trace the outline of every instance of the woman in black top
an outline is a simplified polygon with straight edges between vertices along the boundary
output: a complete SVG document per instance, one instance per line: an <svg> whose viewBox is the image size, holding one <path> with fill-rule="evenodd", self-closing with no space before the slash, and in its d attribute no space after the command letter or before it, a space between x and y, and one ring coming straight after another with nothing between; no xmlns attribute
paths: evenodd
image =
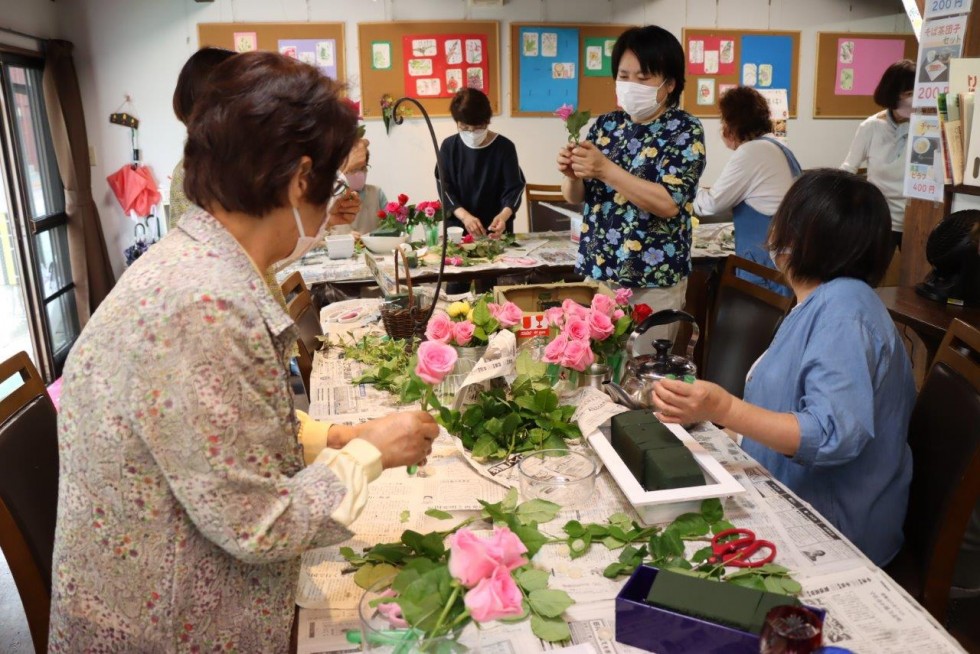
<svg viewBox="0 0 980 654"><path fill-rule="evenodd" d="M444 185L446 196L448 226L462 226L474 237L492 233L513 232L512 218L520 205L525 182L518 160L515 145L508 139L487 129L492 115L489 99L480 90L465 88L457 92L451 103L450 110L460 132L443 140L439 154L445 176Z"/></svg>

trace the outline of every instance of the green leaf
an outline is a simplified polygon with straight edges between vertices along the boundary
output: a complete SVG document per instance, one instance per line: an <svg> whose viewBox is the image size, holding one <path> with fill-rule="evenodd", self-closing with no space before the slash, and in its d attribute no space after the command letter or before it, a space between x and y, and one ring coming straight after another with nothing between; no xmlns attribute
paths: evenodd
<svg viewBox="0 0 980 654"><path fill-rule="evenodd" d="M512 531L516 534L528 549L527 554L529 558L533 557L548 540L548 537L541 533L535 526L529 525L517 525L512 527Z"/></svg>
<svg viewBox="0 0 980 654"><path fill-rule="evenodd" d="M696 563L700 563L705 561L713 555L713 549L709 546L695 551L690 560Z"/></svg>
<svg viewBox="0 0 980 654"><path fill-rule="evenodd" d="M556 617L562 614L574 601L565 591L552 589L538 589L529 593L528 600L532 611L545 617Z"/></svg>
<svg viewBox="0 0 980 654"><path fill-rule="evenodd" d="M540 414L547 414L556 409L558 405L558 398L556 393L550 389L542 389L535 394L535 404Z"/></svg>
<svg viewBox="0 0 980 654"><path fill-rule="evenodd" d="M404 592L406 588L423 574L433 569L439 564L426 558L417 558L407 562L405 566L398 574L391 585L392 589L399 593Z"/></svg>
<svg viewBox="0 0 980 654"><path fill-rule="evenodd" d="M780 594L785 594L785 591L780 579L776 577L767 576L763 578L764 588L769 592Z"/></svg>
<svg viewBox="0 0 980 654"><path fill-rule="evenodd" d="M753 573L733 578L726 577L725 581L731 584L765 592L767 589L762 577L756 573Z"/></svg>
<svg viewBox="0 0 980 654"><path fill-rule="evenodd" d="M399 519L401 523L405 523L409 521L410 515L410 511L408 510L402 510L399 516Z"/></svg>
<svg viewBox="0 0 980 654"><path fill-rule="evenodd" d="M675 531L679 537L684 538L696 537L704 535L709 532L709 524L701 514L693 513L686 513L679 516L668 526L667 531Z"/></svg>
<svg viewBox="0 0 980 654"><path fill-rule="evenodd" d="M724 511L721 501L717 498L712 498L702 501L700 509L701 514L703 517L709 524L719 522L724 516Z"/></svg>
<svg viewBox="0 0 980 654"><path fill-rule="evenodd" d="M452 519L453 517L451 513L436 508L432 508L425 511L425 515L426 515L439 520L443 520Z"/></svg>
<svg viewBox="0 0 980 654"><path fill-rule="evenodd" d="M586 529L578 520L572 520L567 522L563 528L563 531L571 537L576 538L581 536L586 533ZM344 549L351 549L349 548L341 548Z"/></svg>
<svg viewBox="0 0 980 654"><path fill-rule="evenodd" d="M555 433L550 433L542 444L542 449L557 450L567 450L568 448L564 438Z"/></svg>
<svg viewBox="0 0 980 654"><path fill-rule="evenodd" d="M486 459L496 452L498 448L498 444L495 438L489 435L484 435L477 440L472 450L472 456L476 459Z"/></svg>
<svg viewBox="0 0 980 654"><path fill-rule="evenodd" d="M711 524L711 530L712 534L717 534L730 529L735 528L733 524L725 520L720 520Z"/></svg>
<svg viewBox="0 0 980 654"><path fill-rule="evenodd" d="M547 588L549 577L549 573L543 570L533 569L526 569L517 573L516 580L522 589L528 593Z"/></svg>
<svg viewBox="0 0 980 654"><path fill-rule="evenodd" d="M591 535L586 531L581 537L571 538L567 541L570 553L570 558L573 559L583 556L588 552L591 546Z"/></svg>
<svg viewBox="0 0 980 654"><path fill-rule="evenodd" d="M801 584L795 580L789 577L781 577L779 581L785 593L792 595L798 595L802 590Z"/></svg>
<svg viewBox="0 0 980 654"><path fill-rule="evenodd" d="M633 526L633 521L627 514L620 512L609 515L608 522L612 525L617 526L624 530L630 530Z"/></svg>
<svg viewBox="0 0 980 654"><path fill-rule="evenodd" d="M349 562L353 564L362 564L366 562L366 559L359 555L355 553L353 549L347 546L339 548L339 553Z"/></svg>
<svg viewBox="0 0 980 654"><path fill-rule="evenodd" d="M446 566L437 566L423 574L417 579L408 585L398 598L405 619L415 627L424 631L429 631L434 628L439 615L448 601L452 591L452 579ZM461 595L457 602L462 603Z"/></svg>
<svg viewBox="0 0 980 654"><path fill-rule="evenodd" d="M624 540L619 539L612 536L608 536L603 538L601 542L610 550L617 549L624 546L626 544Z"/></svg>
<svg viewBox="0 0 980 654"><path fill-rule="evenodd" d="M358 569L353 578L356 585L364 589L370 589L376 584L387 578L393 579L398 572L398 568L388 563L383 563L373 564L369 563Z"/></svg>
<svg viewBox="0 0 980 654"><path fill-rule="evenodd" d="M570 638L570 632L567 624L562 618L544 618L539 615L533 614L530 621L533 634L542 640L549 642L558 642L566 640Z"/></svg>
<svg viewBox="0 0 980 654"><path fill-rule="evenodd" d="M603 571L603 576L607 578L614 579L619 576L631 574L635 570L637 566L618 562L615 562L608 565Z"/></svg>
<svg viewBox="0 0 980 654"><path fill-rule="evenodd" d="M788 568L774 563L769 563L754 569L760 573L774 575L788 574L789 572Z"/></svg>
<svg viewBox="0 0 980 654"><path fill-rule="evenodd" d="M532 522L540 524L549 522L555 518L561 509L559 505L549 501L538 499L533 499L517 506L516 511L518 517L524 525Z"/></svg>

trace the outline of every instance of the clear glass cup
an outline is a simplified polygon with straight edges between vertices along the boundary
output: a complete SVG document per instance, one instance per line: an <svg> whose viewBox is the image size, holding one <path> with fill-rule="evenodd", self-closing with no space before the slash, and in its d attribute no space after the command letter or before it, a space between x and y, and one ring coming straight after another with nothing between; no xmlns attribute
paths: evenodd
<svg viewBox="0 0 980 654"><path fill-rule="evenodd" d="M578 508L586 505L590 502L595 490L595 480L598 468L594 459L586 453L568 450L549 449L527 454L518 465L520 476L520 491L523 500L542 499L556 503L564 509Z"/></svg>
<svg viewBox="0 0 980 654"><path fill-rule="evenodd" d="M760 654L809 654L816 651L822 645L822 620L813 612L801 606L784 605L773 608L767 615L760 637Z"/></svg>

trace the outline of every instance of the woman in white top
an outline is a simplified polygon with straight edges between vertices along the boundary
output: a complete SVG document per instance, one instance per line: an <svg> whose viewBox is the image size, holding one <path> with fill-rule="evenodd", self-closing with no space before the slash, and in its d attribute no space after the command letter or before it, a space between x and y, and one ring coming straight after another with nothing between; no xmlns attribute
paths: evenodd
<svg viewBox="0 0 980 654"><path fill-rule="evenodd" d="M854 173L864 164L867 168L867 179L881 190L889 204L892 224L892 238L895 247L900 248L903 228L906 200L903 195L904 158L908 136L908 127L912 106L912 96L915 78L915 63L905 58L889 66L883 74L873 96L875 103L885 109L861 122L846 158L840 168Z"/></svg>
<svg viewBox="0 0 980 654"><path fill-rule="evenodd" d="M737 87L723 94L719 102L721 113L722 137L727 147L734 151L714 185L699 190L694 201L694 212L700 216L713 215L729 210L733 211L736 255L770 267L775 267L768 254L767 235L771 219L787 191L801 173L801 169L795 157L787 147L769 135L772 129L768 105L760 93L749 87ZM785 295L789 295L789 289L782 285L769 283L757 276L739 273L745 278Z"/></svg>

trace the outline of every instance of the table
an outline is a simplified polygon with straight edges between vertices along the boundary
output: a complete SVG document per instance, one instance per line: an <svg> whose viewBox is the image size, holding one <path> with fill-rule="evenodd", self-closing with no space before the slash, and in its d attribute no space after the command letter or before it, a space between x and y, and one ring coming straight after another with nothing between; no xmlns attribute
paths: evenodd
<svg viewBox="0 0 980 654"><path fill-rule="evenodd" d="M980 308L968 308L942 304L919 295L912 287L882 287L875 290L885 305L894 321L907 326L914 330L927 348L927 366L931 363L952 320L959 319L975 327L980 327Z"/></svg>
<svg viewBox="0 0 980 654"><path fill-rule="evenodd" d="M824 641L860 652L964 652L921 606L862 554L807 504L775 479L722 432L707 423L692 430L692 436L738 479L747 492L724 500L726 518L775 542L779 551L777 562L790 568L803 587L802 601L828 609ZM337 551L342 544L356 548L397 539L405 528L423 532L445 528L456 521L440 522L423 514L428 508L440 508L461 519L480 509L476 498L498 502L506 490L476 472L444 434L436 441L427 477L408 477L403 469L388 470L371 486L369 503L352 528L355 535L349 542L309 552L304 557L299 596L298 653L351 651L342 638L344 630L358 627L356 606L361 593L349 576L340 574L345 564ZM614 598L625 581L602 578L601 570L619 554L596 545L585 557L572 560L562 545L546 545L535 559L535 565L551 571L550 587L566 590L577 602L565 614L575 643L591 643L598 652L627 654L640 651L614 642ZM338 358L338 348L329 348L325 357L319 353L314 361L310 413L317 418L354 423L398 408L387 394L368 387L350 387L349 380L361 371L358 363ZM636 515L610 476L604 471L597 480L596 501L590 506L566 510L542 529L557 536L566 520L602 522L615 511ZM481 632L480 644L484 651L525 653L549 649L532 635L526 622L510 625L493 624ZM334 338L348 329L359 333L376 327L367 322L355 324L326 323L323 328ZM703 544L689 543L692 551Z"/></svg>

